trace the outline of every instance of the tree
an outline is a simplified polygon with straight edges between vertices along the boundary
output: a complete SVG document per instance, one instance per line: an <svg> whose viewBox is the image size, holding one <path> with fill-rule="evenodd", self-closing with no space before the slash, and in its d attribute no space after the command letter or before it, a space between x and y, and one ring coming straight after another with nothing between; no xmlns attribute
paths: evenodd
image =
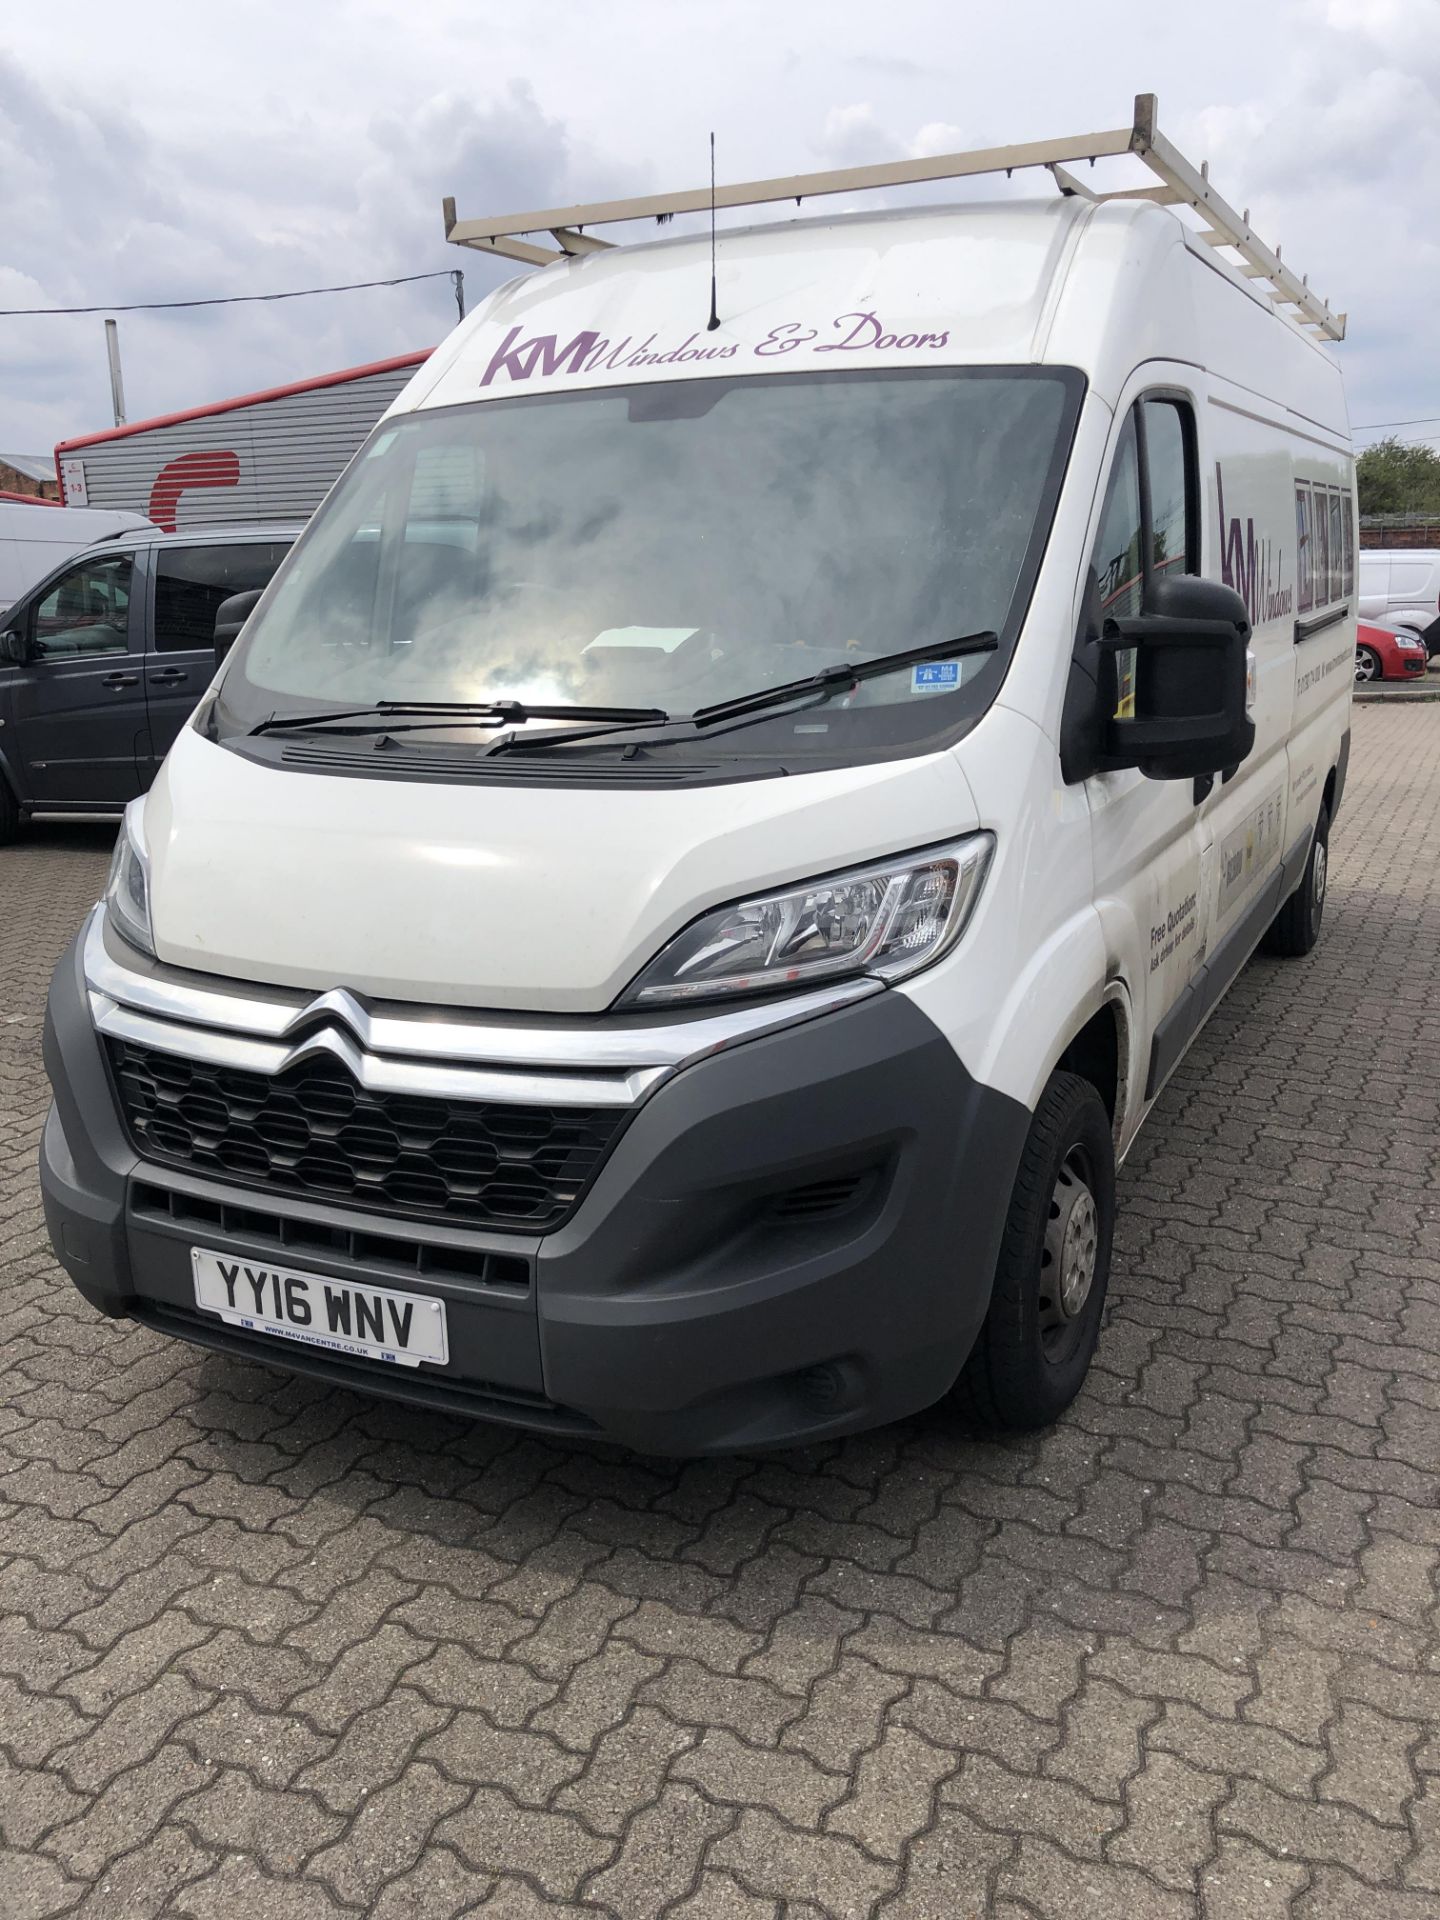
<svg viewBox="0 0 1440 1920"><path fill-rule="evenodd" d="M1359 456L1356 467L1359 512L1362 516L1389 513L1433 513L1440 517L1440 450L1421 444L1406 444L1391 436L1368 447Z"/></svg>

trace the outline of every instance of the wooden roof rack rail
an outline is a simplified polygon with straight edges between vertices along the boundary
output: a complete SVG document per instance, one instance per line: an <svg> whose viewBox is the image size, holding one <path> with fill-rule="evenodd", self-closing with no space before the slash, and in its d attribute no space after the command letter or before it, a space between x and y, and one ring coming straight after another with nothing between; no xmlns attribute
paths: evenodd
<svg viewBox="0 0 1440 1920"><path fill-rule="evenodd" d="M1071 137L733 184L714 189L713 204L718 209L753 206L995 174L1030 168L1049 170L1060 191L1096 201L1144 199L1163 206L1192 208L1203 222L1203 239L1238 256L1246 277L1265 283L1271 298L1307 328L1334 341L1344 338L1346 315L1337 313L1252 232L1248 209L1238 213L1209 185L1208 162L1195 168L1158 129L1155 94L1136 95L1132 126ZM454 244L539 266L611 246L588 229L647 218L665 222L678 213L707 213L713 201L710 187L477 219L458 219L453 197L442 202L446 240ZM1155 186L1099 192L1071 170L1078 164L1121 155L1138 156L1156 178Z"/></svg>

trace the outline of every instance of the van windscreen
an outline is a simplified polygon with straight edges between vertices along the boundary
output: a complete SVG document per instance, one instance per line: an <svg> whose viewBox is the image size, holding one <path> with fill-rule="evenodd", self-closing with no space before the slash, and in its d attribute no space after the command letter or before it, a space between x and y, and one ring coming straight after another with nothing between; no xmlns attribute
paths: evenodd
<svg viewBox="0 0 1440 1920"><path fill-rule="evenodd" d="M563 392L412 413L382 422L296 549L237 651L223 697L233 719L400 702L519 701L530 705L647 706L680 716L835 666L988 629L1002 636L999 650L867 680L826 709L819 733L865 739L864 714L886 740L929 733L989 704L1023 615L1069 446L1082 381L1071 371L1025 368L724 379Z"/></svg>

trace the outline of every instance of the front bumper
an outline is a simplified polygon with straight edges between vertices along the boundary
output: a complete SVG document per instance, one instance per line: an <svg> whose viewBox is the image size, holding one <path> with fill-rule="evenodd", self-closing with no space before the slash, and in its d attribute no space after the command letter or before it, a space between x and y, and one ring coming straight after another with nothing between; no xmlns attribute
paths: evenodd
<svg viewBox="0 0 1440 1920"><path fill-rule="evenodd" d="M941 1033L906 995L890 990L683 1066L641 1102L570 1219L545 1236L433 1226L154 1167L138 1157L122 1125L104 1054L93 1026L78 941L57 967L47 1012L44 1055L56 1098L42 1140L40 1171L47 1221L57 1257L90 1303L201 1344L396 1398L558 1433L599 1434L647 1452L689 1454L805 1442L901 1417L934 1402L954 1381L984 1316L1013 1178L1030 1116L1016 1102L972 1080ZM444 1297L450 1329L449 1364L404 1372L236 1330L194 1306L191 1246Z"/></svg>

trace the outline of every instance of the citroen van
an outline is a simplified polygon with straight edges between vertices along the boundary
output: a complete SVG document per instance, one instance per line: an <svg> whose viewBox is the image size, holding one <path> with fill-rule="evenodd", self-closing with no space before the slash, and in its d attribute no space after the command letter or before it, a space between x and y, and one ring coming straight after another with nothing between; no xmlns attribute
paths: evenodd
<svg viewBox="0 0 1440 1920"><path fill-rule="evenodd" d="M279 569L146 797L127 810L107 891L55 972L44 1049L54 1093L40 1164L54 1250L89 1303L168 1335L429 1407L674 1455L815 1441L952 1398L967 1419L1020 1428L1054 1421L1078 1391L1102 1330L1119 1163L1200 1028L1253 949L1303 956L1322 931L1329 837L1344 796L1355 636L1353 464L1341 378L1313 322L1154 198L1061 197L799 217L781 223L574 250L495 292L414 375ZM588 241L564 212L518 223Z"/></svg>

